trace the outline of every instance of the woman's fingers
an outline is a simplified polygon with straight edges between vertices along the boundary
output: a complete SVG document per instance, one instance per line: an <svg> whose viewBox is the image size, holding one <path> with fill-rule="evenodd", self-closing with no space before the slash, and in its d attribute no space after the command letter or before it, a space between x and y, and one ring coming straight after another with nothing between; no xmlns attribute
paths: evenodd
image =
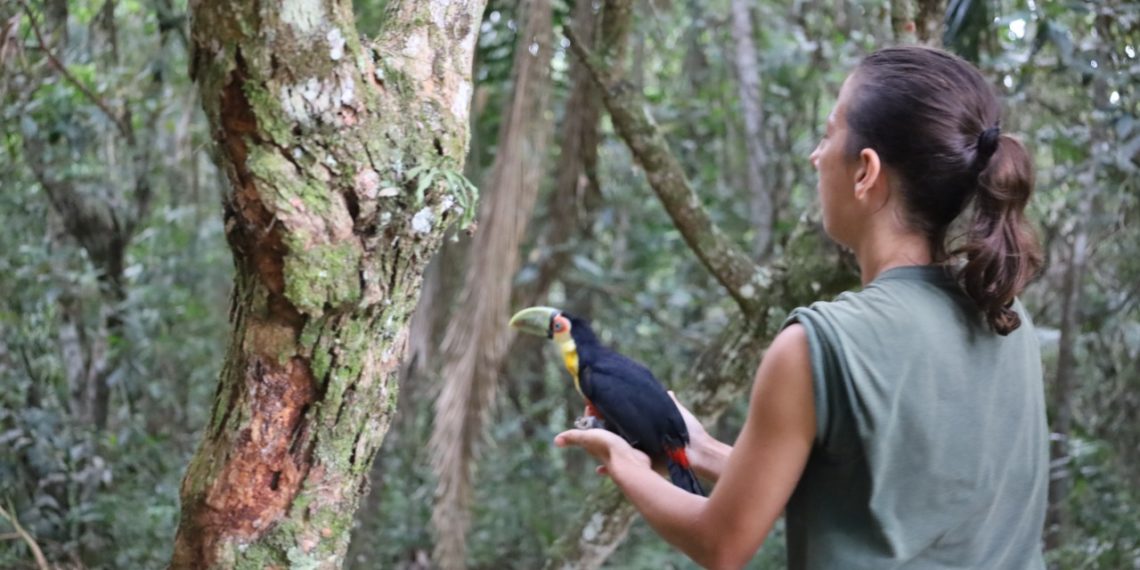
<svg viewBox="0 0 1140 570"><path fill-rule="evenodd" d="M619 445L623 444L628 445L621 437L607 430L601 429L569 429L555 436L555 444L560 447L565 447L569 445L576 445L584 447L596 447L598 446L607 447L611 445Z"/></svg>

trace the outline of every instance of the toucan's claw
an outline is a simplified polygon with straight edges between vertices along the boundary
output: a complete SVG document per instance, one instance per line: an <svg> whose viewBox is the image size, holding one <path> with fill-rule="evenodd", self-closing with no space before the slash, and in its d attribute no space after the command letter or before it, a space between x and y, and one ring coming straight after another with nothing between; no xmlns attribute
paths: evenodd
<svg viewBox="0 0 1140 570"><path fill-rule="evenodd" d="M605 425L604 421L595 416L588 415L577 418L574 424L576 428L585 430L586 429L605 429Z"/></svg>

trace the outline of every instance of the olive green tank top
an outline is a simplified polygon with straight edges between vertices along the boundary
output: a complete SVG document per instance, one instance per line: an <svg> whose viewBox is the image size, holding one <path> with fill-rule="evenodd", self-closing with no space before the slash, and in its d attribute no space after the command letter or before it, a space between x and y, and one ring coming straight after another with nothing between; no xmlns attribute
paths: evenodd
<svg viewBox="0 0 1140 570"><path fill-rule="evenodd" d="M990 332L980 313L948 273L938 265L891 268L861 290L793 311L785 324L802 323L809 339L817 426L816 443L786 512L789 569L1044 569L1040 541L1047 498L1048 474L1048 442L1039 347L1030 319L1018 301L1014 305L1023 325L1005 337Z"/></svg>

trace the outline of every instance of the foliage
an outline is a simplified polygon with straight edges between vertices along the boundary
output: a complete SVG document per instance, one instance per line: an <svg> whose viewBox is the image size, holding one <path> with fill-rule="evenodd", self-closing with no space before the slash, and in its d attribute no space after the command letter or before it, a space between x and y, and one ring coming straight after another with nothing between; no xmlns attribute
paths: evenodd
<svg viewBox="0 0 1140 570"><path fill-rule="evenodd" d="M1074 424L1069 456L1055 459L1056 475L1071 477L1072 492L1065 502L1073 518L1064 545L1049 556L1054 567L1126 567L1140 556L1135 538L1138 523L1136 496L1140 466L1140 430L1134 420L1139 409L1140 372L1135 365L1140 308L1136 292L1140 239L1136 223L1140 190L1140 101L1136 87L1140 74L1140 10L1134 4L1114 2L1074 5L1026 2L1000 18L996 36L1002 48L984 59L1006 91L1017 131L1025 134L1036 155L1039 192L1033 204L1051 265L1027 295L1040 329L1060 327L1059 291L1078 234L1085 234L1090 244L1085 277L1080 284L1077 384L1071 408ZM1046 344L1047 378L1055 377L1054 345ZM1051 416L1062 414L1054 396Z"/></svg>
<svg viewBox="0 0 1140 570"><path fill-rule="evenodd" d="M434 184L441 183L445 186L448 194L454 198L461 213L459 221L459 227L467 227L474 219L477 210L474 206L478 199L478 188L461 173L442 165L426 163L413 167L404 174L409 182L415 182L415 206L423 205L425 191Z"/></svg>
<svg viewBox="0 0 1140 570"><path fill-rule="evenodd" d="M1108 444L1098 439L1073 438L1071 449L1072 462L1069 468L1075 475L1076 482L1069 500L1078 530L1062 547L1048 553L1047 558L1050 566L1058 568L1127 568L1134 565L1140 550L1140 523L1134 510L1139 498L1135 486L1130 484L1118 468L1119 464Z"/></svg>
<svg viewBox="0 0 1140 570"><path fill-rule="evenodd" d="M42 161L81 193L105 204L129 204L133 166L112 117L47 63L23 15L17 29L24 56L2 60L0 239L0 493L52 561L94 568L158 568L168 561L178 513L178 483L208 414L225 340L231 268L218 202L222 182L207 156L208 133L187 75L187 52L176 36L185 25L185 2L83 2L67 2L70 48L59 55L72 74L113 110L132 108L131 121L156 153L148 168L153 200L125 251L126 296L110 308L101 267L68 231L31 164L28 141L45 140ZM1018 0L998 4L958 0L952 46L962 45L998 87L1008 107L1003 129L1025 139L1037 162L1038 188L1032 211L1047 249L1049 268L1024 297L1043 338L1049 378L1054 376L1061 284L1075 234L1083 227L1092 245L1082 288L1072 451L1059 472L1072 478L1072 527L1064 545L1047 555L1052 568L1124 568L1140 561L1140 368L1140 224L1136 224L1140 186L1140 6L1121 1L1067 3ZM597 174L604 199L592 210L580 205L571 259L543 301L590 315L604 341L647 363L670 387L727 320L731 302L694 258L604 119ZM487 447L479 462L470 561L473 568L538 568L585 495L605 482L580 453L555 450L550 441L580 412L577 397L552 355L533 343L505 371ZM725 2L643 2L631 36L629 81L648 94L656 118L716 222L742 245L751 243L748 196L743 196L745 159ZM766 180L780 188L777 249L799 215L815 201L814 177L807 159L844 76L862 54L886 43L890 28L883 4L856 0L834 4L763 1L754 7L763 92ZM432 548L428 525L434 486L425 450L437 378L411 372L401 391L400 412L373 469L372 494L358 518L348 566L414 568ZM516 37L512 3L490 2L480 34L472 157L464 174L433 165L407 173L406 185L448 183L457 200L474 197L468 179L478 182L493 160ZM74 414L69 374L83 359L72 346L93 347L105 333L108 353L119 358L110 378L112 410L106 430L97 431ZM612 558L614 568L693 567L641 523ZM532 284L545 251L540 235L557 211L544 196L516 285ZM565 121L569 52L555 53L556 95L551 113ZM0 541L0 568L31 568L29 550L19 541ZM783 567L782 537L777 531L751 564L756 568ZM384 3L357 3L363 33L380 28ZM731 440L740 424L742 401L717 429ZM108 334L104 319L112 307L122 315L122 327ZM29 7L43 26L52 3L32 1ZM568 25L571 6L556 2L556 27ZM111 6L117 44L106 40L106 6ZM452 286L462 271L443 271ZM1 22L16 13L4 5Z"/></svg>
<svg viewBox="0 0 1140 570"><path fill-rule="evenodd" d="M0 501L12 502L17 517L55 562L73 561L92 568L154 568L166 564L178 514L177 489L197 431L204 422L226 332L225 314L231 269L217 209L218 186L203 145L206 134L185 73L186 53L175 43L159 39L160 15L137 3L118 4L113 13L121 59L112 63L100 13L103 3L71 3L67 31L74 41L57 55L74 75L111 107L132 106L138 119L154 117L154 137L143 142L163 155L152 162L154 203L127 248L124 263L127 295L119 302L123 323L105 338L107 352L118 355L120 364L109 376L112 406L107 428L100 433L75 415L68 380L71 368L97 357L109 298L100 267L69 231L28 165L31 139L47 141L42 160L53 174L100 203L123 205L131 199L129 152L107 115L75 86L51 71L39 51L25 50L25 61L8 61L4 89L4 152L0 154L0 169L6 173L0 203L0 294L0 386ZM0 566L18 568L31 563L26 548L19 540L0 543ZM26 15L19 23L20 41L35 44ZM45 6L31 5L38 24L46 30ZM164 87L158 92L146 89L156 74L164 74Z"/></svg>

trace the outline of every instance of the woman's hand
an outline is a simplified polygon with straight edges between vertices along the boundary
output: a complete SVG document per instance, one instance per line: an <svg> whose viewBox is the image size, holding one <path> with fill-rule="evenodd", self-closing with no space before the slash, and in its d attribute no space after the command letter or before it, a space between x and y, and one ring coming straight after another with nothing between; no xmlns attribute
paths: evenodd
<svg viewBox="0 0 1140 570"><path fill-rule="evenodd" d="M714 482L718 481L725 466L732 447L717 440L708 433L698 419L683 405L679 402L673 391L668 391L670 396L680 412L685 423L689 438L688 455L691 465L700 477Z"/></svg>
<svg viewBox="0 0 1140 570"><path fill-rule="evenodd" d="M601 463L597 468L598 474L611 474L616 469L626 467L643 467L651 470L651 460L645 453L635 449L621 437L605 429L571 429L558 434L554 441L557 447L577 446L581 447Z"/></svg>
<svg viewBox="0 0 1140 570"><path fill-rule="evenodd" d="M712 439L698 419L683 405L679 401L676 397L674 392L670 390L668 393L682 415L689 437L691 445L695 447L705 445L709 439Z"/></svg>

